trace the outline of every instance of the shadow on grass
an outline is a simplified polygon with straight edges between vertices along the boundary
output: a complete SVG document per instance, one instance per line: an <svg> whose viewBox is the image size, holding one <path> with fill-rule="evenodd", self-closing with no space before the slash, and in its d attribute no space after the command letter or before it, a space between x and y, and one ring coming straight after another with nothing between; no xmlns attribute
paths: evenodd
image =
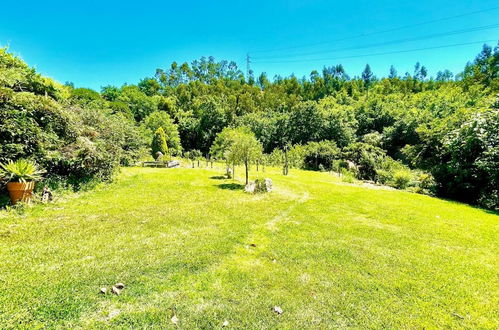
<svg viewBox="0 0 499 330"><path fill-rule="evenodd" d="M244 185L236 183L228 183L226 184L222 184L216 185L218 188L228 190L242 190L244 187Z"/></svg>
<svg viewBox="0 0 499 330"><path fill-rule="evenodd" d="M7 194L0 194L0 209L3 209L10 204L10 200Z"/></svg>
<svg viewBox="0 0 499 330"><path fill-rule="evenodd" d="M217 180L223 180L227 178L225 176L221 176L221 175L219 176L214 176L210 177L210 179Z"/></svg>

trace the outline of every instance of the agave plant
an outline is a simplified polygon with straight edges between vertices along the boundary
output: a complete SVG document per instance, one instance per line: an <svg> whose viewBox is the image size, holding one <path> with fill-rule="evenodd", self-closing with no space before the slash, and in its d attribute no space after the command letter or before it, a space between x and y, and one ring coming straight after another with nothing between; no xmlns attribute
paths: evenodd
<svg viewBox="0 0 499 330"><path fill-rule="evenodd" d="M14 162L10 161L6 164L0 163L0 178L8 182L24 182L40 180L42 177L43 171L39 170L36 165L32 162L27 160L20 159Z"/></svg>

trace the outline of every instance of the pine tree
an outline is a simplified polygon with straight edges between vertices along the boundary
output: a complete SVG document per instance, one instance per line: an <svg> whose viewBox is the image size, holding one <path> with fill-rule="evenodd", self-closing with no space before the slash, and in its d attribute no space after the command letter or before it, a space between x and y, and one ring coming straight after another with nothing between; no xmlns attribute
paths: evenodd
<svg viewBox="0 0 499 330"><path fill-rule="evenodd" d="M370 67L369 64L366 64L364 71L362 73L362 79L364 83L367 93L366 97L368 97L369 87L371 86L375 79L373 72L372 72Z"/></svg>
<svg viewBox="0 0 499 330"><path fill-rule="evenodd" d="M397 71L393 65L391 65L388 78L393 79L397 78Z"/></svg>

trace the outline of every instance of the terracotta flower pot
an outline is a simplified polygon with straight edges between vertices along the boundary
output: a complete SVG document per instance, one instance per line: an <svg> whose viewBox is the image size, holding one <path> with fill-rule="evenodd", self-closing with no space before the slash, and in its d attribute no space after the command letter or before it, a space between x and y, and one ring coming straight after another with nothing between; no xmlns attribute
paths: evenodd
<svg viewBox="0 0 499 330"><path fill-rule="evenodd" d="M23 183L19 182L11 182L7 183L7 190L8 190L11 202L14 206L18 201L29 202L31 198L35 183L33 182L27 182Z"/></svg>

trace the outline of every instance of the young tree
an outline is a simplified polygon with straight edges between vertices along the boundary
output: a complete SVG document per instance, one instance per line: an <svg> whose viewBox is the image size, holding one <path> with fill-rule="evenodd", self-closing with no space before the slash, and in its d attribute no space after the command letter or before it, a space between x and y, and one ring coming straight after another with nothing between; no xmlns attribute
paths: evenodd
<svg viewBox="0 0 499 330"><path fill-rule="evenodd" d="M227 166L230 164L236 165L241 163L245 165L245 181L248 185L248 173L250 164L254 162L260 158L262 154L262 146L250 129L246 127L233 128L227 128L218 134L211 149L211 154L217 157L225 159Z"/></svg>
<svg viewBox="0 0 499 330"><path fill-rule="evenodd" d="M226 166L226 172L229 177L230 174L230 165L233 160L231 156L231 149L234 139L235 130L231 128L226 127L217 135L210 149L210 155L215 158L225 160Z"/></svg>
<svg viewBox="0 0 499 330"><path fill-rule="evenodd" d="M255 136L249 129L245 128L238 128L236 133L234 135L234 141L232 145L231 152L233 158L236 162L243 163L245 167L245 182L247 185L249 181L248 177L249 167L251 163L252 163L260 157L262 153L262 147L261 143L257 140Z"/></svg>
<svg viewBox="0 0 499 330"><path fill-rule="evenodd" d="M155 158L157 153L160 152L164 155L168 155L168 148L167 146L165 133L162 127L159 127L156 131L153 137L151 145L151 153L154 158Z"/></svg>

